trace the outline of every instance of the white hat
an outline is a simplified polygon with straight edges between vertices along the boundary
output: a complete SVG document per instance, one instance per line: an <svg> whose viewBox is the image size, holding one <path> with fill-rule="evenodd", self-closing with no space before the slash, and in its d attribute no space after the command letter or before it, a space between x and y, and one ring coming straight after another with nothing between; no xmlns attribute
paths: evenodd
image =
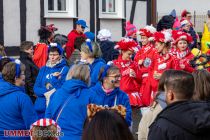
<svg viewBox="0 0 210 140"><path fill-rule="evenodd" d="M106 29L101 29L98 33L97 38L101 41L107 40L111 40L111 35L112 35L110 31Z"/></svg>

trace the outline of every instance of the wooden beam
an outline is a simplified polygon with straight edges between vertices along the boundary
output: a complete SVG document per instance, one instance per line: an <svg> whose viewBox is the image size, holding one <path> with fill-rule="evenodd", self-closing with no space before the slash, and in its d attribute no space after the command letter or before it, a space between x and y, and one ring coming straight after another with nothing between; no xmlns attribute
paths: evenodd
<svg viewBox="0 0 210 140"><path fill-rule="evenodd" d="M3 0L0 0L0 44L3 45L4 45L4 16L3 13L4 15L3 10Z"/></svg>

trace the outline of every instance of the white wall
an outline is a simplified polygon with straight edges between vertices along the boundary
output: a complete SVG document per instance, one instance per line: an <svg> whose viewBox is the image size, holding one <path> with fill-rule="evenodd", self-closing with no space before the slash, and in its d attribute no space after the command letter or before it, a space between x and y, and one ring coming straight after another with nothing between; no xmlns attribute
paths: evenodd
<svg viewBox="0 0 210 140"><path fill-rule="evenodd" d="M142 27L146 26L147 18L146 20L147 12L146 8L147 6L147 2L141 1L137 1L136 6L134 18L133 24L136 25L136 26L138 29ZM127 21L130 20L130 15L133 1L129 1L131 0L127 1L126 2L126 19Z"/></svg>
<svg viewBox="0 0 210 140"><path fill-rule="evenodd" d="M32 42L37 43L39 40L38 34L38 30L40 27L40 1L38 0L27 0L26 3L27 8L26 11L27 11L26 14L26 40L30 41L34 41Z"/></svg>
<svg viewBox="0 0 210 140"><path fill-rule="evenodd" d="M100 29L105 29L103 28L108 29L109 29L112 34L112 39L113 41L117 41L121 39L122 35L122 20L116 19L101 19L100 22L101 25Z"/></svg>
<svg viewBox="0 0 210 140"><path fill-rule="evenodd" d="M45 20L47 21L46 22L47 26L49 24L53 24L59 29L54 33L59 33L61 34L68 35L68 34L73 28L73 19L71 18L64 18L66 19L57 18L51 19L53 18L49 18Z"/></svg>
<svg viewBox="0 0 210 140"><path fill-rule="evenodd" d="M4 0L3 3L4 21L4 45L7 46L15 46L20 45L20 11L19 0Z"/></svg>
<svg viewBox="0 0 210 140"><path fill-rule="evenodd" d="M80 19L84 19L86 22L88 27L90 27L90 0L78 0L78 18Z"/></svg>
<svg viewBox="0 0 210 140"><path fill-rule="evenodd" d="M162 13L166 14L171 12L174 9L176 9L177 13L181 13L183 9L186 9L192 12L195 10L197 13L202 14L206 14L208 9L209 11L210 9L210 0L157 0L157 9L158 13Z"/></svg>

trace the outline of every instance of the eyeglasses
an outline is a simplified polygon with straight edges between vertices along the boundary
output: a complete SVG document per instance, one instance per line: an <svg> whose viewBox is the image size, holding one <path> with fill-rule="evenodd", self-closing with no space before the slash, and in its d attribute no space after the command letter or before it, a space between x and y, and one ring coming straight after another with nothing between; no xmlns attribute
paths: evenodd
<svg viewBox="0 0 210 140"><path fill-rule="evenodd" d="M82 29L85 29L85 27L81 26Z"/></svg>

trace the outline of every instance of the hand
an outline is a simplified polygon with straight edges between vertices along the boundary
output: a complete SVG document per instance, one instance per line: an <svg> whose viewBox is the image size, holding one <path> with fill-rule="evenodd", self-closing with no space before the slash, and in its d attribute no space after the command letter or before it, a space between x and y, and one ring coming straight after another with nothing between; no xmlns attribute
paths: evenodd
<svg viewBox="0 0 210 140"><path fill-rule="evenodd" d="M136 77L136 74L134 70L132 69L130 69L129 76L132 77Z"/></svg>
<svg viewBox="0 0 210 140"><path fill-rule="evenodd" d="M185 65L184 64L180 64L180 68L183 69L185 68Z"/></svg>
<svg viewBox="0 0 210 140"><path fill-rule="evenodd" d="M52 85L49 83L46 84L46 88L48 91L51 87L52 89Z"/></svg>
<svg viewBox="0 0 210 140"><path fill-rule="evenodd" d="M54 71L53 76L57 77L60 76L60 72L55 72Z"/></svg>
<svg viewBox="0 0 210 140"><path fill-rule="evenodd" d="M161 73L157 73L157 71L155 71L153 75L154 79L159 80L162 74Z"/></svg>
<svg viewBox="0 0 210 140"><path fill-rule="evenodd" d="M138 62L139 65L142 65L143 64L143 60L141 58Z"/></svg>

